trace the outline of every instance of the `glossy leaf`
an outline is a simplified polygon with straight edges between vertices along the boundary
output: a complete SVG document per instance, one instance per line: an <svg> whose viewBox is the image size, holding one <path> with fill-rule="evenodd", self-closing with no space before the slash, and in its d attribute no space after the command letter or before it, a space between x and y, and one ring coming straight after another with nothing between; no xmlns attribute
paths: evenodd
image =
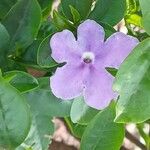
<svg viewBox="0 0 150 150"><path fill-rule="evenodd" d="M16 55L20 55L20 53L32 43L37 34L39 27L41 19L41 10L39 5L37 1L35 0L19 0L7 15L3 21L2 23L4 24L10 35L11 39L10 46L11 50L15 50L16 48Z"/></svg>
<svg viewBox="0 0 150 150"><path fill-rule="evenodd" d="M64 119L66 123L66 126L67 124L69 131L70 129L71 134L77 138L81 139L85 130L87 126L86 125L76 124L78 123L73 123L70 118L71 117L65 117L65 119Z"/></svg>
<svg viewBox="0 0 150 150"><path fill-rule="evenodd" d="M125 61L121 66L117 74L116 79L114 86L114 90L118 92L120 96L116 107L116 117L115 121L118 122L124 122L122 123L131 122L135 122L137 123L142 122L148 119L150 119L150 75L149 77L150 71L150 39L146 39L137 46Z"/></svg>
<svg viewBox="0 0 150 150"><path fill-rule="evenodd" d="M13 6L17 1L18 0L1 0L0 3L0 19L3 19L6 15L8 12Z"/></svg>
<svg viewBox="0 0 150 150"><path fill-rule="evenodd" d="M97 22L104 28L105 34L105 39L106 39L112 35L112 34L116 32L116 31L113 27L106 23L102 22Z"/></svg>
<svg viewBox="0 0 150 150"><path fill-rule="evenodd" d="M2 50L6 48L9 43L10 37L5 27L0 23L0 51L2 56L3 51Z"/></svg>
<svg viewBox="0 0 150 150"><path fill-rule="evenodd" d="M95 6L95 7L89 16L90 19L93 19L99 22L101 21L102 22L112 25L116 25L124 16L126 9L126 0L114 0L116 1L112 0L97 0Z"/></svg>
<svg viewBox="0 0 150 150"><path fill-rule="evenodd" d="M72 6L70 4L69 8L70 6L71 13L73 17L73 22L76 24L80 22L81 20L81 16L77 10Z"/></svg>
<svg viewBox="0 0 150 150"><path fill-rule="evenodd" d="M74 7L79 13L80 14L82 19L86 18L88 15L91 9L92 4L92 0L63 0L61 1L62 7L63 12L67 17L68 18L73 21L73 17L71 13L70 6Z"/></svg>
<svg viewBox="0 0 150 150"><path fill-rule="evenodd" d="M74 99L71 109L71 111L70 116L73 123L85 124L85 125L89 123L99 111L90 107L85 104L84 99L83 97L79 97L79 98Z"/></svg>
<svg viewBox="0 0 150 150"><path fill-rule="evenodd" d="M140 5L142 10L143 18L143 24L144 28L149 35L150 35L150 9L149 8L150 4L150 0L138 0L140 1Z"/></svg>
<svg viewBox="0 0 150 150"><path fill-rule="evenodd" d="M51 140L50 138L52 135L54 131L54 126L51 120L52 120L52 118L48 116L44 115L46 116L40 116L40 114L34 114L34 112L33 111L32 122L32 123L30 131L26 139L22 144L22 145L17 148L16 150L48 150L49 145Z"/></svg>
<svg viewBox="0 0 150 150"><path fill-rule="evenodd" d="M57 66L57 63L52 59L51 55L50 42L50 37L52 36L49 36L43 40L38 49L37 56L37 61L38 65L44 68L48 68L52 67Z"/></svg>
<svg viewBox="0 0 150 150"><path fill-rule="evenodd" d="M31 106L31 109L34 111L41 111L39 112L43 115L52 116L56 116L60 117L69 116L72 102L70 101L62 101L62 100L55 97L52 93L50 89L49 82L49 78L45 77L47 78L41 78L37 81L39 81L39 88L33 91L27 93L25 96L28 102Z"/></svg>
<svg viewBox="0 0 150 150"><path fill-rule="evenodd" d="M42 41L40 40L34 40L32 44L28 47L27 47L25 51L21 56L22 57L17 58L18 61L30 66L36 66L37 64L37 54L39 46Z"/></svg>
<svg viewBox="0 0 150 150"><path fill-rule="evenodd" d="M20 91L21 92L26 92L34 89L38 87L38 83L37 79L30 75L30 74L20 71L8 71L10 72L6 72L4 75L6 76L4 76L5 80L8 80L10 84Z"/></svg>
<svg viewBox="0 0 150 150"><path fill-rule="evenodd" d="M113 121L115 117L115 105L113 102L110 106L101 112L99 112L89 124L86 129L81 140L81 145L80 149L83 150L119 150L122 144L124 136L124 128L123 124L118 124Z"/></svg>
<svg viewBox="0 0 150 150"><path fill-rule="evenodd" d="M52 6L53 0L38 0L39 3L42 9L42 11L43 17L46 17L51 14L50 13Z"/></svg>
<svg viewBox="0 0 150 150"><path fill-rule="evenodd" d="M28 133L30 126L30 116L29 109L24 99L17 90L10 85L1 78L3 77L0 77L0 92L1 90L0 99L0 149L12 149L16 147L22 143L26 137Z"/></svg>
<svg viewBox="0 0 150 150"><path fill-rule="evenodd" d="M53 14L53 20L52 18L53 23L56 27L58 31L65 30L63 29L68 29L72 31L76 29L75 28L74 25L70 22L68 22L70 21L66 19L66 18L56 11L54 11Z"/></svg>

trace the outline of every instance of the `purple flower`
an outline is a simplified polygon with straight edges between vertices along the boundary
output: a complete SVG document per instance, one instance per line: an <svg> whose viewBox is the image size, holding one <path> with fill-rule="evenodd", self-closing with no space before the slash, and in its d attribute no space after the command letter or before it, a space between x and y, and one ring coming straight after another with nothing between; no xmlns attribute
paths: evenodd
<svg viewBox="0 0 150 150"><path fill-rule="evenodd" d="M112 86L114 77L107 72L106 67L118 68L134 47L138 44L138 40L135 38L124 34L119 32L116 33L111 36L104 42L104 37L105 35L103 27L99 25L99 24L92 20L87 20L81 24L78 28L77 33L77 40L74 36L69 30L65 30L61 32L54 34L51 39L50 43L52 50L52 56L56 62L60 63L67 62L63 67L57 69L54 75L50 79L50 84L52 91L56 97L67 100L68 99L72 99L81 95L83 95L85 100L86 104L97 109L102 109L109 105L110 101L118 95L112 90Z"/></svg>

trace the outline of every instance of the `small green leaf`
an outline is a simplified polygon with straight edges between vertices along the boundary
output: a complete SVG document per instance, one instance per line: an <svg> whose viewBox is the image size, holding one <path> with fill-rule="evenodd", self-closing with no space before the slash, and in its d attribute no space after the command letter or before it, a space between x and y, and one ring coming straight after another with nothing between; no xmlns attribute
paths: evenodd
<svg viewBox="0 0 150 150"><path fill-rule="evenodd" d="M20 71L11 71L4 73L5 77L4 75L5 80L8 80L10 84L20 91L21 92L26 92L34 89L38 87L38 83L37 79L30 75L30 74Z"/></svg>
<svg viewBox="0 0 150 150"><path fill-rule="evenodd" d="M74 99L71 109L71 111L70 116L73 123L85 124L86 125L90 122L99 111L90 107L85 104L84 99L83 97L79 97L79 98Z"/></svg>
<svg viewBox="0 0 150 150"><path fill-rule="evenodd" d="M150 37L139 44L132 52L122 65L118 71L114 85L114 90L118 92L120 96L116 107L116 117L115 121L118 122L124 123L131 122L139 123L144 121L148 119L150 119Z"/></svg>
<svg viewBox="0 0 150 150"><path fill-rule="evenodd" d="M136 14L131 14L126 16L126 21L130 24L136 25L137 26L142 27L142 17Z"/></svg>
<svg viewBox="0 0 150 150"><path fill-rule="evenodd" d="M62 0L61 3L62 8L63 12L67 18L71 20L72 21L73 21L73 17L70 10L69 6L71 6L76 9L79 13L81 17L81 19L85 19L87 17L91 10L93 0Z"/></svg>
<svg viewBox="0 0 150 150"><path fill-rule="evenodd" d="M9 149L9 150L14 148L21 144L23 142L27 135L30 127L30 116L29 109L24 99L17 90L2 79L2 77L0 77L0 120L0 149Z"/></svg>
<svg viewBox="0 0 150 150"><path fill-rule="evenodd" d="M97 0L95 6L95 7L89 16L90 19L93 19L99 22L102 22L112 25L112 26L115 25L124 17L126 9L126 0Z"/></svg>
<svg viewBox="0 0 150 150"><path fill-rule="evenodd" d="M64 17L56 11L53 12L53 17L52 21L54 25L55 25L59 32L60 31L66 29L72 30L71 31L75 29L75 28L71 22L70 22Z"/></svg>
<svg viewBox="0 0 150 150"><path fill-rule="evenodd" d="M73 17L73 22L76 24L80 22L81 21L81 17L79 13L75 8L70 5L69 8L70 6L71 13Z"/></svg>
<svg viewBox="0 0 150 150"><path fill-rule="evenodd" d="M41 19L41 10L39 5L37 1L35 0L19 0L9 12L5 18L2 22L5 26L9 33L11 38L10 47L11 51L12 51L16 50L18 54L18 55L26 48L32 43L37 34L39 27Z"/></svg>
<svg viewBox="0 0 150 150"><path fill-rule="evenodd" d="M124 136L124 128L123 124L118 124L113 121L115 117L115 105L116 104L112 103L111 104L109 107L102 111L97 114L94 118L88 125L85 131L81 140L81 145L80 149L83 150L119 150L122 144Z"/></svg>
<svg viewBox="0 0 150 150"><path fill-rule="evenodd" d="M53 0L38 0L39 3L42 9L42 11L43 17L46 17L51 14L50 13L52 6Z"/></svg>

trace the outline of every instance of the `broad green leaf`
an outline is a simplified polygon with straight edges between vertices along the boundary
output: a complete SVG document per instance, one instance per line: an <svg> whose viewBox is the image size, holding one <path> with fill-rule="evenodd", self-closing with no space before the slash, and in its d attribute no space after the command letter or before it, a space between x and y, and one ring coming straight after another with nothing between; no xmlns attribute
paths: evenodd
<svg viewBox="0 0 150 150"><path fill-rule="evenodd" d="M126 0L97 0L95 6L95 7L89 16L90 19L93 19L99 22L101 21L102 22L112 25L112 26L115 25L124 17L126 9Z"/></svg>
<svg viewBox="0 0 150 150"><path fill-rule="evenodd" d="M38 49L37 56L37 61L38 65L44 68L48 68L52 67L57 66L57 63L53 60L51 56L50 41L51 36L49 36L43 40L40 45Z"/></svg>
<svg viewBox="0 0 150 150"><path fill-rule="evenodd" d="M150 37L139 44L133 51L121 66L117 74L115 83L114 84L114 90L118 92L120 96L116 107L116 117L115 121L118 122L124 123L129 122L135 122L137 123L142 122L148 119L150 119Z"/></svg>
<svg viewBox="0 0 150 150"><path fill-rule="evenodd" d="M48 116L43 116L39 114L34 114L34 112L33 111L32 122L32 123L30 131L26 139L16 150L48 150L49 145L51 141L51 139L50 139L54 131L54 126L51 120L52 120L52 118Z"/></svg>
<svg viewBox="0 0 150 150"><path fill-rule="evenodd" d="M71 107L71 109L70 116L73 123L85 124L85 125L89 123L99 111L90 107L85 104L84 99L83 97L79 97L79 98L74 99L73 103Z"/></svg>
<svg viewBox="0 0 150 150"><path fill-rule="evenodd" d="M106 39L114 33L116 32L116 31L113 27L106 23L102 22L97 22L104 28L105 34L105 39Z"/></svg>
<svg viewBox="0 0 150 150"><path fill-rule="evenodd" d="M79 13L80 14L82 19L85 19L87 17L91 10L92 2L94 0L62 0L61 3L62 8L63 12L67 18L68 18L73 21L73 17L71 13L70 6L74 7Z"/></svg>
<svg viewBox="0 0 150 150"><path fill-rule="evenodd" d="M14 148L21 144L23 142L27 135L30 127L30 114L29 109L24 99L17 90L8 83L6 82L0 77L0 101L0 149L5 149L5 148L9 150Z"/></svg>
<svg viewBox="0 0 150 150"><path fill-rule="evenodd" d="M18 0L0 0L0 19L3 19L4 17L12 7L17 1Z"/></svg>
<svg viewBox="0 0 150 150"><path fill-rule="evenodd" d="M49 78L45 77L38 79L39 83L39 88L33 91L29 92L26 94L25 95L26 98L31 107L32 110L36 112L37 111L41 111L39 112L43 115L52 116L62 117L71 115L70 114L70 112L72 101L64 101L55 97L52 93L50 88L49 81L50 83Z"/></svg>
<svg viewBox="0 0 150 150"><path fill-rule="evenodd" d="M20 71L10 71L3 74L5 75L4 78L9 81L9 83L21 92L26 92L34 89L38 87L38 83L37 79L30 75L30 74Z"/></svg>
<svg viewBox="0 0 150 150"><path fill-rule="evenodd" d="M94 118L89 124L86 129L81 140L81 145L80 149L83 150L119 150L122 144L124 136L124 128L123 124L118 124L113 121L115 117L115 105L114 103L110 103L112 104L107 108L97 114Z"/></svg>
<svg viewBox="0 0 150 150"><path fill-rule="evenodd" d="M19 0L9 12L5 18L2 23L4 24L10 35L11 39L10 45L10 49L13 51L16 50L16 55L20 55L20 53L32 43L37 34L39 27L41 19L41 10L37 0Z"/></svg>
<svg viewBox="0 0 150 150"><path fill-rule="evenodd" d="M143 16L143 24L144 28L149 35L150 35L150 9L149 8L150 4L150 0L139 0L142 12Z"/></svg>

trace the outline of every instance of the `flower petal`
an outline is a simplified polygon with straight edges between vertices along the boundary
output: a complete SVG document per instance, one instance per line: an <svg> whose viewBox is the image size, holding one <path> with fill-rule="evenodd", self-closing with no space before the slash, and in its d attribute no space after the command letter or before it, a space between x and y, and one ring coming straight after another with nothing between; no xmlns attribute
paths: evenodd
<svg viewBox="0 0 150 150"><path fill-rule="evenodd" d="M96 50L94 51L100 50L100 47L103 42L104 42L104 38L105 34L103 27L99 25L99 24L92 20L89 20L89 19L83 22L83 23L79 25L78 29L77 34L78 39L77 40L79 44L82 48L83 51L91 51Z"/></svg>
<svg viewBox="0 0 150 150"><path fill-rule="evenodd" d="M131 36L123 34L124 33L118 32L114 34L108 38L104 45L104 49L106 54L105 53L106 59L104 61L106 67L113 67L117 69L121 64L124 60L135 47L139 42L138 39L135 38Z"/></svg>
<svg viewBox="0 0 150 150"><path fill-rule="evenodd" d="M94 68L91 71L89 80L87 81L86 86L84 93L85 102L90 106L97 109L102 109L108 106L111 101L114 97L115 99L117 94L112 90L113 79L114 79L109 73L104 70L99 71Z"/></svg>
<svg viewBox="0 0 150 150"><path fill-rule="evenodd" d="M50 41L50 45L52 50L52 54L51 55L55 61L59 62L60 63L65 62L72 61L77 58L76 57L80 58L78 56L78 52L79 50L77 46L76 40L73 34L73 33L68 30L64 30L61 32L59 32L53 35Z"/></svg>
<svg viewBox="0 0 150 150"><path fill-rule="evenodd" d="M83 91L82 74L84 70L82 67L83 66L75 65L66 64L66 65L62 67L57 69L55 73L50 79L50 84L53 94L57 97L63 99L71 99L81 95L82 91Z"/></svg>

